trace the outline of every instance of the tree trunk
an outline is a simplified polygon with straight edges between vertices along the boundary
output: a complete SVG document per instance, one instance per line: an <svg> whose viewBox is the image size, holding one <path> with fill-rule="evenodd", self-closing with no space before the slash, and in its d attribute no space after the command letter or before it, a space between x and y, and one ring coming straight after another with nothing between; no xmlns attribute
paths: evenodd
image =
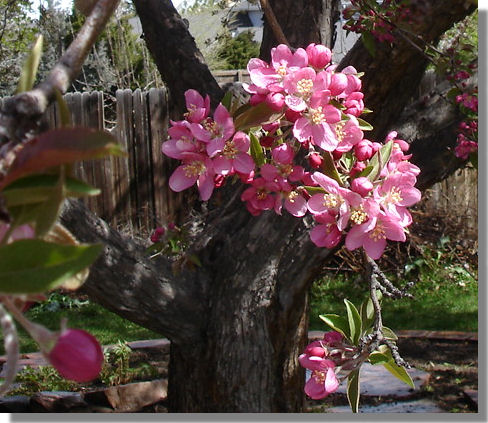
<svg viewBox="0 0 488 423"><path fill-rule="evenodd" d="M316 247L309 239L306 219L296 219L289 215L278 217L270 211L256 218L249 214L240 200L240 190L230 184L217 192L209 203L189 221L191 253L199 257L203 267L173 274L170 259L160 258L150 261L139 252L142 247L121 241L114 242L114 235L102 225L68 211L63 222L83 242L102 241L106 246L104 255L95 265L84 288L91 296L121 315L166 335L172 341L169 378L169 402L171 411L198 412L300 412L303 400L304 373L296 360L306 342L307 324L307 289L319 275L321 266L332 251ZM194 44L191 52L175 51L174 45L186 45L187 33L181 29L177 14L168 6L169 0L134 1L144 27L146 40L165 81L176 84L178 93L192 87L204 94L208 77L198 79L199 67L191 68L192 58L198 56ZM385 77L383 69L370 64L366 70L361 67L361 62L353 63L361 71L369 71L371 87L368 96L378 104L390 106L396 97L403 108L407 102L405 90L411 98L416 88L397 82L402 76L413 84L407 73L414 70L401 60L397 50L389 70L395 78ZM283 26L293 46L301 46L322 40L317 35L309 36L309 29L316 23L310 16L302 22L293 20L307 15L319 2L302 2L300 8L288 0L271 2L280 22L289 14L288 26ZM396 110L381 127L391 126L398 115ZM158 26L173 28L160 39ZM178 58L178 54L188 59L185 66ZM211 93L215 104L221 93Z"/></svg>
<svg viewBox="0 0 488 423"><path fill-rule="evenodd" d="M340 0L310 0L302 2L298 2L295 0L270 0L269 3L289 43L292 48L304 48L311 43L321 43L332 49L335 38L335 23L339 20ZM263 39L261 44L260 57L264 60L269 61L271 48L278 44L270 27L266 25L266 19L263 34Z"/></svg>

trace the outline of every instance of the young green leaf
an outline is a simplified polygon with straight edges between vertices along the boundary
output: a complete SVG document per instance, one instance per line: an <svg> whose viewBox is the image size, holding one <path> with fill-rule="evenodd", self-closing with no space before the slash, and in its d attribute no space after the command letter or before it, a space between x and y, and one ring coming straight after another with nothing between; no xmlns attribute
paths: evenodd
<svg viewBox="0 0 488 423"><path fill-rule="evenodd" d="M103 249L103 245L81 245L77 246L56 244L37 239L23 239L0 247L0 292L7 294L17 294L40 293L58 287L65 281L71 278L91 264L98 256Z"/></svg>
<svg viewBox="0 0 488 423"><path fill-rule="evenodd" d="M361 335L362 321L358 311L355 306L351 302L344 298L344 302L346 306L347 311L351 342L355 345L357 345L359 341Z"/></svg>
<svg viewBox="0 0 488 423"><path fill-rule="evenodd" d="M55 89L56 102L58 107L60 119L61 126L66 127L67 127L71 126L71 115L68 106L61 93L58 89Z"/></svg>
<svg viewBox="0 0 488 423"><path fill-rule="evenodd" d="M364 131L368 131L373 130L373 126L366 121L360 118L357 118L359 124L359 128Z"/></svg>
<svg viewBox="0 0 488 423"><path fill-rule="evenodd" d="M389 141L384 145L378 151L370 160L368 166L374 167L367 177L373 183L375 180L381 172L381 171L390 159L393 147L393 142Z"/></svg>
<svg viewBox="0 0 488 423"><path fill-rule="evenodd" d="M393 330L387 327L383 326L382 330L383 334L386 339L395 341L399 339L398 338L394 332L393 331Z"/></svg>
<svg viewBox="0 0 488 423"><path fill-rule="evenodd" d="M332 314L327 314L325 315L319 315L319 318L327 324L331 328L336 331L340 333L346 338L350 340L350 336L349 327L347 320L343 317L338 315Z"/></svg>
<svg viewBox="0 0 488 423"><path fill-rule="evenodd" d="M64 171L62 171L59 176L59 180L58 182L52 191L51 195L39 206L37 218L35 224L36 237L42 238L54 225L61 210L61 207L65 198L64 179Z"/></svg>
<svg viewBox="0 0 488 423"><path fill-rule="evenodd" d="M318 187L310 186L303 186L310 195L319 194L321 193L324 194L326 193L325 189L319 186Z"/></svg>
<svg viewBox="0 0 488 423"><path fill-rule="evenodd" d="M349 374L348 378L347 387L347 396L349 404L353 413L358 413L359 406L360 390L360 382L359 375L360 369L358 368Z"/></svg>
<svg viewBox="0 0 488 423"><path fill-rule="evenodd" d="M250 132L250 149L251 155L253 159L257 166L262 166L265 162L265 157L263 151L263 149L258 139L254 134L255 133Z"/></svg>
<svg viewBox="0 0 488 423"><path fill-rule="evenodd" d="M412 379L404 367L399 366L391 359L391 361L382 365L392 374L400 380L410 386L411 388L415 389L415 387L414 383Z"/></svg>
<svg viewBox="0 0 488 423"><path fill-rule="evenodd" d="M324 174L330 177L338 182L340 186L344 185L342 180L341 179L336 167L335 166L333 158L330 152L325 152L322 156L324 160L322 166L321 170L325 173Z"/></svg>
<svg viewBox="0 0 488 423"><path fill-rule="evenodd" d="M368 358L369 362L373 365L383 365L390 362L390 358L386 355L380 352L376 351L375 351L370 354Z"/></svg>
<svg viewBox="0 0 488 423"><path fill-rule="evenodd" d="M24 64L17 88L17 93L19 93L31 90L33 88L36 77L39 64L42 53L43 43L43 36L39 35L32 48Z"/></svg>
<svg viewBox="0 0 488 423"><path fill-rule="evenodd" d="M373 304L371 298L366 299L368 300L363 301L363 302L360 307L360 314L362 322L362 332L364 332L369 328L370 328L374 320L374 309Z"/></svg>
<svg viewBox="0 0 488 423"><path fill-rule="evenodd" d="M231 91L227 91L221 101L222 104L229 112L231 108L232 97L232 93Z"/></svg>

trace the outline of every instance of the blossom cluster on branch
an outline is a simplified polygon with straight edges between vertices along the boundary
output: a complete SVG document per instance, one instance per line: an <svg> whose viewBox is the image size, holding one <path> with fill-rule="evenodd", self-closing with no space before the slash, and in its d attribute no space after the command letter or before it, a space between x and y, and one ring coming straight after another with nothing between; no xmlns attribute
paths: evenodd
<svg viewBox="0 0 488 423"><path fill-rule="evenodd" d="M388 240L405 241L407 228L413 220L407 208L420 200L421 192L414 186L420 169L408 161L408 144L391 131L382 144L365 138L364 132L373 128L359 116L369 111L364 107L360 75L352 65L339 72L331 61L331 50L322 45L310 44L306 49L298 48L294 53L284 44L272 49L270 63L254 58L248 64L251 82L244 87L251 95L248 105L235 105L226 97L211 115L209 96L204 98L194 89L185 93L187 110L183 120L170 122L169 139L161 145L163 154L181 161L169 180L170 189L180 192L196 184L202 200L208 200L216 187L220 187L230 178L239 180L247 186L241 196L249 212L256 216L267 210L273 210L280 216L284 210L298 218L310 213L317 224L310 232L311 240L319 247L333 248L345 237L346 247L351 250L363 247L372 259L380 258Z"/></svg>

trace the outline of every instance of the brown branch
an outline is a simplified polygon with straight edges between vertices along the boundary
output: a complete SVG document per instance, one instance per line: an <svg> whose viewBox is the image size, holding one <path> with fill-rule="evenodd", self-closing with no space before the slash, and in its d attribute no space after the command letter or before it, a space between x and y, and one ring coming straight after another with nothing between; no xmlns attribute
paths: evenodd
<svg viewBox="0 0 488 423"><path fill-rule="evenodd" d="M276 17L272 9L267 0L259 0L262 9L264 13L269 25L272 30L275 37L278 43L286 45L290 47L290 45Z"/></svg>
<svg viewBox="0 0 488 423"><path fill-rule="evenodd" d="M47 108L50 102L54 99L56 90L64 94L80 71L87 55L105 26L108 20L118 5L119 0L99 0L94 7L74 40L43 82L32 90L12 97L6 103L0 115L0 143L6 139L18 142L26 138L28 132L37 130L37 121Z"/></svg>

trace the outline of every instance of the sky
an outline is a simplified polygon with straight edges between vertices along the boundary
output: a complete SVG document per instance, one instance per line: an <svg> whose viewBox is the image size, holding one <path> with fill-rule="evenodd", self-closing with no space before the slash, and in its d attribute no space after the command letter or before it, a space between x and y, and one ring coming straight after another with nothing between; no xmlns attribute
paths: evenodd
<svg viewBox="0 0 488 423"><path fill-rule="evenodd" d="M72 4L73 4L73 0L59 0L58 3L62 9L71 8ZM39 6L39 3L43 1L44 0L34 0L34 7L33 5L34 10L38 10ZM177 7L185 0L172 0L173 6Z"/></svg>

